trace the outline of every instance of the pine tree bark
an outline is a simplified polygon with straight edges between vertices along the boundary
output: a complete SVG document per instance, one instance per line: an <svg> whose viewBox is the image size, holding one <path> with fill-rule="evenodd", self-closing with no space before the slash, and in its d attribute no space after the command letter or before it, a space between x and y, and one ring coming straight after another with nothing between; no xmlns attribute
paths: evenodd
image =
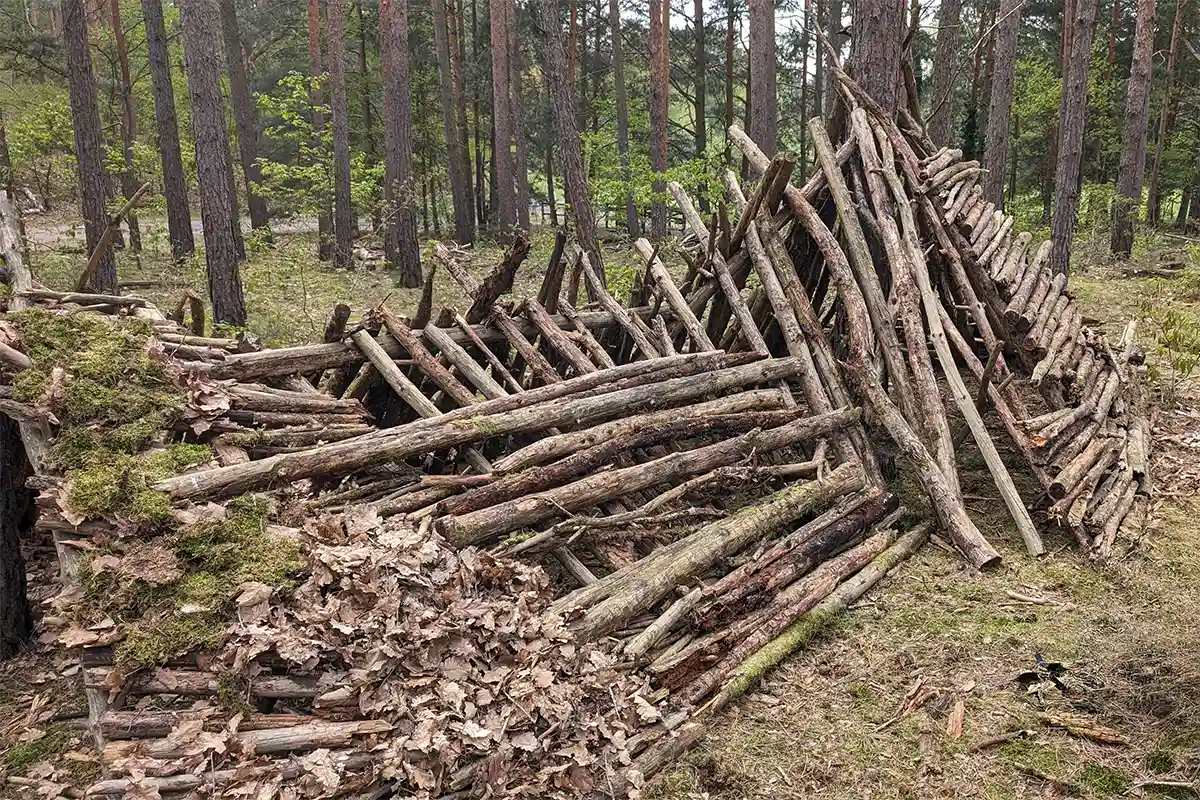
<svg viewBox="0 0 1200 800"><path fill-rule="evenodd" d="M494 164L491 171L485 170L485 147L482 132L481 121L483 117L481 106L482 88L481 90L482 70L478 68L479 52L478 0L471 0L471 26L472 60L476 65L472 87L473 130L475 159L475 193L476 219L481 226L489 225L490 216L494 211L494 205L489 205L490 199L488 193L494 181ZM488 149L494 146L494 127L489 124L489 134Z"/></svg>
<svg viewBox="0 0 1200 800"><path fill-rule="evenodd" d="M655 175L652 186L656 198L652 201L650 234L652 239L659 241L666 238L668 227L668 212L663 198L666 192L665 173L667 168L668 152L669 66L668 46L669 26L667 0L649 0L650 13L649 36L649 94L651 167Z"/></svg>
<svg viewBox="0 0 1200 800"><path fill-rule="evenodd" d="M246 322L246 313L238 263L239 257L235 227L239 225L236 202L232 192L232 167L224 100L221 89L221 67L216 38L220 22L215 0L185 0L180 5L188 83L191 97L193 132L210 298L215 322L243 326Z"/></svg>
<svg viewBox="0 0 1200 800"><path fill-rule="evenodd" d="M489 5L491 31L491 56L493 87L493 120L495 128L495 139L492 158L497 190L496 194L495 217L499 238L504 241L510 241L517 224L517 205L514 158L512 150L513 128L510 77L511 73L510 62L507 7L511 0L490 0Z"/></svg>
<svg viewBox="0 0 1200 800"><path fill-rule="evenodd" d="M750 92L754 97L751 117L750 136L764 152L774 154L778 149L777 72L775 41L775 0L749 0L749 28Z"/></svg>
<svg viewBox="0 0 1200 800"><path fill-rule="evenodd" d="M133 160L133 147L137 134L137 115L133 91L133 85L127 46L120 10L120 0L110 0L111 17L121 79L122 106L121 128L123 169L120 176L121 191L126 201L130 200L141 186L135 170ZM131 209L125 216L131 247L134 252L140 252L142 245L139 221L135 211Z"/></svg>
<svg viewBox="0 0 1200 800"><path fill-rule="evenodd" d="M415 212L416 185L413 180L411 82L408 55L408 0L381 0L380 11L381 37L381 63L383 78L383 101L385 180L385 198L388 206L384 238L386 258L394 269L398 270L400 283L408 289L422 285L422 278Z"/></svg>
<svg viewBox="0 0 1200 800"><path fill-rule="evenodd" d="M242 41L234 0L220 0L221 28L233 110L237 135L238 151L246 192L247 205L252 229L269 228L269 214L265 201L256 189L261 183L261 170L257 162L259 146L258 120L254 102L250 92Z"/></svg>
<svg viewBox="0 0 1200 800"><path fill-rule="evenodd" d="M322 77L325 72L323 65L321 42L321 25L319 0L308 0L307 13L308 50L310 75L314 80ZM318 258L323 261L331 258L333 228L331 208L331 199L328 195L328 186L324 184L317 188L318 200ZM312 123L314 138L313 146L317 152L321 151L325 125L325 117L322 109L324 100L320 87L314 86L310 93L310 103L312 107Z"/></svg>
<svg viewBox="0 0 1200 800"><path fill-rule="evenodd" d="M579 243L603 281L604 275L593 207L585 173L571 82L569 78L566 52L555 0L539 0L542 27L545 32L546 78L553 106L555 131L561 159L566 196Z"/></svg>
<svg viewBox="0 0 1200 800"><path fill-rule="evenodd" d="M707 55L704 18L704 0L694 0L695 70L695 99L694 104L696 157L703 159L707 148L706 89Z"/></svg>
<svg viewBox="0 0 1200 800"><path fill-rule="evenodd" d="M906 5L904 0L857 0L852 17L851 34L851 74L869 96L876 100L885 111L895 113L899 107L900 63L902 41L904 34Z"/></svg>
<svg viewBox="0 0 1200 800"><path fill-rule="evenodd" d="M0 661L14 656L33 633L34 621L27 595L25 564L21 547L21 533L30 505L31 497L25 483L30 471L17 423L5 415L0 415Z"/></svg>
<svg viewBox="0 0 1200 800"><path fill-rule="evenodd" d="M69 86L69 96L74 132L76 165L87 249L90 255L99 244L108 222L106 207L106 178L104 168L104 147L96 98L96 87L89 49L85 3L81 0L63 0L61 7L63 18L62 35ZM116 294L117 278L115 255L110 247L102 256L85 289L99 293Z"/></svg>
<svg viewBox="0 0 1200 800"><path fill-rule="evenodd" d="M635 239L641 235L641 227L638 212L629 183L630 179L629 158L629 121L628 100L624 75L623 52L619 0L609 0L609 22L612 46L612 64L617 123L617 139L621 176L626 185L625 197L626 223L627 233Z"/></svg>
<svg viewBox="0 0 1200 800"><path fill-rule="evenodd" d="M1134 235L1134 220L1140 207L1146 155L1156 7L1155 0L1139 0L1131 66L1128 81L1121 154L1116 187L1118 195L1113 207L1113 223L1110 246L1113 254L1127 259L1131 254Z"/></svg>
<svg viewBox="0 0 1200 800"><path fill-rule="evenodd" d="M441 107L448 160L448 170L451 187L455 234L455 240L461 244L472 244L474 235L473 214L471 210L471 198L470 172L459 129L459 120L456 113L455 82L452 65L450 37L445 0L431 0L439 77Z"/></svg>
<svg viewBox="0 0 1200 800"><path fill-rule="evenodd" d="M174 259L183 259L195 250L186 178L183 167L174 95L161 0L141 0L147 37L147 58L154 96L156 133L163 177L163 192L166 203L168 232Z"/></svg>
<svg viewBox="0 0 1200 800"><path fill-rule="evenodd" d="M1053 271L1066 275L1068 271L1073 235L1077 217L1080 190L1079 181L1085 120L1088 71L1096 17L1096 3L1080 0L1076 5L1075 23L1071 28L1068 58L1059 109L1060 124L1052 219L1052 246L1050 265Z"/></svg>
<svg viewBox="0 0 1200 800"><path fill-rule="evenodd" d="M1187 0L1177 0L1166 66L1166 83L1159 115L1154 157L1147 193L1147 222L1152 227L1157 227L1160 222L1161 198L1161 168L1166 145L1174 120L1174 106L1177 100L1177 90L1178 48L1183 26L1183 12Z"/></svg>
<svg viewBox="0 0 1200 800"><path fill-rule="evenodd" d="M517 204L517 225L519 230L527 233L530 228L531 191L528 176L528 138L525 126L522 92L523 61L513 4L509 6L506 26L509 36L510 91L511 95L514 145L514 169L516 180ZM582 116L577 123L577 129L582 130Z"/></svg>
<svg viewBox="0 0 1200 800"><path fill-rule="evenodd" d="M1005 167L1009 155L1010 129L1010 114L1012 106L1016 59L1017 37L1024 0L1002 0L993 54L991 87L985 139L984 165L988 171L984 179L984 196L987 201L994 203L997 209L1004 210L1004 199Z"/></svg>
<svg viewBox="0 0 1200 800"><path fill-rule="evenodd" d="M954 125L957 115L957 107L955 87L956 65L959 56L961 36L961 0L942 0L939 10L937 35L932 67L931 110L927 125L928 135L936 145L951 147L957 138L954 134Z"/></svg>
<svg viewBox="0 0 1200 800"><path fill-rule="evenodd" d="M346 268L351 265L353 256L354 220L355 216L351 198L351 175L349 106L345 66L345 25L346 9L344 0L327 0L326 17L331 99L331 120L333 147L334 209L334 249L332 255L335 268Z"/></svg>
<svg viewBox="0 0 1200 800"><path fill-rule="evenodd" d="M468 188L467 195L467 210L469 214L472 242L474 238L476 214L476 204L472 180L471 153L467 114L465 66L466 60L462 0L452 0L447 9L452 70L455 76L454 87L454 104L460 143L461 167Z"/></svg>
<svg viewBox="0 0 1200 800"><path fill-rule="evenodd" d="M843 19L844 8L843 0L830 0L827 36L840 57L843 53L843 49L847 36L844 32ZM825 103L826 114L832 114L837 96L836 80L827 80Z"/></svg>

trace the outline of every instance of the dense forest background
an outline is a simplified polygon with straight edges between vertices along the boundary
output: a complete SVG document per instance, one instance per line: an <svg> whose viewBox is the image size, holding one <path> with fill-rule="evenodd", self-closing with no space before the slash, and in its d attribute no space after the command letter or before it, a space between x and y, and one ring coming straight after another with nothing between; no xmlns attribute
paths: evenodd
<svg viewBox="0 0 1200 800"><path fill-rule="evenodd" d="M805 166L813 158L803 123L834 108L828 62L818 32L854 65L854 4L840 0L809 2L530 0L183 0L2 0L0 46L0 171L24 211L79 220L82 193L90 253L104 226L103 214L115 212L148 181L118 245L139 246L139 218L172 220L171 249L182 258L195 246L184 218L240 213L266 242L272 220L317 220L322 257L347 267L359 245L381 242L405 286L420 280L419 238L445 236L470 244L477 230L505 236L516 228L564 222L567 210L589 200L603 229L662 236L668 223L664 178L678 181L713 202L721 196L714 168L733 161L724 131L732 122L744 125L766 150L791 149ZM946 0L938 6L914 0L904 11L904 52L932 138L991 169L988 186L1027 229L1049 231L1056 203L1078 204L1078 231L1107 240L1126 152L1124 194L1143 197L1132 211L1142 227L1183 229L1200 219L1200 7L1196 0L1098 0L1093 8L1071 0ZM1074 193L1056 199L1056 182L1063 183L1060 121L1072 118L1062 95L1076 31L1088 38L1090 59L1076 79L1087 92ZM236 225L226 241L206 242L208 269L234 278L244 235ZM244 322L236 298L213 298L217 320ZM207 198L223 171L234 174L234 191ZM572 196L572 172L586 174L585 195ZM565 131L556 108L570 108L573 126ZM1114 252L1130 250L1113 234ZM881 4L859 0L865 12Z"/></svg>

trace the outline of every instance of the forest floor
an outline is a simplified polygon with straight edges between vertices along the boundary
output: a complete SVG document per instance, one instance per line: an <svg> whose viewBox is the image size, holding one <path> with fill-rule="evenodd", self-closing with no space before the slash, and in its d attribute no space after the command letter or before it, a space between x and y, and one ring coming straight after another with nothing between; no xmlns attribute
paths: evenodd
<svg viewBox="0 0 1200 800"><path fill-rule="evenodd" d="M972 516L1005 557L1004 567L984 575L966 568L958 555L929 545L841 620L722 717L702 745L651 785L645 796L659 800L733 800L737 798L878 798L1191 797L1200 795L1200 390L1177 374L1191 363L1174 351L1154 352L1164 333L1200 320L1200 250L1192 248L1187 275L1174 282L1122 277L1115 269L1097 267L1072 275L1071 286L1090 314L1113 331L1135 314L1160 387L1154 457L1157 496L1147 534L1107 565L1095 565L1063 536L1048 537L1049 556L1037 562L1026 556L982 461L964 448L964 486ZM48 638L0 668L0 776L34 777L77 788L97 772L95 753L77 718L85 711L76 664ZM271 344L314 341L333 303L346 302L357 311L384 300L401 314L414 307L417 291L395 289L390 273L362 268L337 273L316 263L310 234L283 236L273 249L252 244L244 270L251 329ZM160 234L140 263L122 253L120 279L161 282L138 290L168 310L186 288L205 296L202 262L172 266ZM33 272L47 285L68 288L82 266L80 242L52 235L34 239ZM29 551L31 595L39 611L56 586L52 548ZM549 254L551 236L541 233L518 280L518 295L537 286ZM1124 743L1102 744L1043 723L1044 713L1099 727ZM637 265L626 249L608 254L615 283L630 279ZM447 276L438 276L436 304L461 302L462 296ZM482 274L498 260L500 248L481 244L473 268ZM0 797L36 796L31 790L0 780ZM978 749L991 736L1026 730L1025 737ZM1061 663L1060 688L1038 664ZM911 714L899 715L906 699L925 699ZM917 505L922 499L906 485L905 501ZM1151 248L1140 260L1157 262L1162 254ZM961 702L961 735L952 721Z"/></svg>

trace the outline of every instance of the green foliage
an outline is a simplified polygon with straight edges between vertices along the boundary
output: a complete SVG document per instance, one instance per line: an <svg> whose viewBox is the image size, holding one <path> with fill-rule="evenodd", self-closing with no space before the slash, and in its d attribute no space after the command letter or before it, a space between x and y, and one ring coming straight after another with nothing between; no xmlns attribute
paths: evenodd
<svg viewBox="0 0 1200 800"><path fill-rule="evenodd" d="M1182 386L1192 380L1200 371L1200 315L1193 310L1171 303L1164 298L1164 288L1159 281L1159 286L1144 299L1141 310L1153 343L1153 353L1158 359L1149 363L1149 373L1151 378L1159 381L1165 396L1174 398Z"/></svg>
<svg viewBox="0 0 1200 800"><path fill-rule="evenodd" d="M29 102L25 112L7 121L7 136L14 173L19 184L30 186L48 203L62 195L63 188L74 185L74 142L71 115L66 90L47 89L40 93L47 98L39 102Z"/></svg>
<svg viewBox="0 0 1200 800"><path fill-rule="evenodd" d="M281 77L271 92L257 95L260 111L273 121L264 130L265 139L272 146L264 149L278 151L287 156L280 160L263 157L259 161L262 172L261 192L276 215L316 215L328 206L332 198L333 163L331 126L325 125L319 137L314 130L312 120L314 108L310 101L311 93L326 87L327 76L312 79L295 71ZM381 163L370 164L362 151L351 151L351 199L358 209L372 209L378 204L383 184L383 168ZM330 113L328 106L319 106L327 121Z"/></svg>

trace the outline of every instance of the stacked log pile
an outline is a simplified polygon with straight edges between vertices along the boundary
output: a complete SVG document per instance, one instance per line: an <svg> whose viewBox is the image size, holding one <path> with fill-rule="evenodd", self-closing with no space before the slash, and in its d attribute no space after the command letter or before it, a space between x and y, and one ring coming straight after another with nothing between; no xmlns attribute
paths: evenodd
<svg viewBox="0 0 1200 800"><path fill-rule="evenodd" d="M514 300L509 291L530 250L521 237L481 280L462 253L437 245L434 268L449 272L471 300L467 309L434 311L432 273L410 318L380 304L352 322L348 307L334 309L322 343L280 348L184 330L183 311L203 320L203 311L187 297L170 319L141 298L56 293L35 285L24 266L10 264L13 305L148 321L150 350L169 364L185 402L161 441L208 444L212 460L154 484L180 518L195 518L245 494L271 496L282 507L269 532L301 545L307 563L298 587L246 586L224 644L210 653L177 653L155 669L126 670L115 658L112 626L67 632L82 651L91 725L107 773L92 795L186 792L236 781L295 781L302 796L370 794L382 785L423 796L504 791L509 774L546 794L627 794L701 734L707 720L922 545L936 525L976 568L989 568L1001 558L967 513L959 467L964 447L977 448L1029 553L1046 550L1030 508L1073 533L1096 558L1108 557L1120 532L1135 538L1148 509L1148 425L1132 324L1113 344L1091 325L1027 234L980 199L978 165L930 144L912 117L886 116L834 65L845 111L845 142L835 148L820 120L809 125L819 168L800 186L792 185L793 157L764 155L736 126L729 134L758 177L748 194L730 172L722 210L705 221L681 186L669 186L688 228L679 266L647 240L633 242L641 273L628 298L613 297L598 266L560 235L536 297ZM78 581L81 557L129 536L119 516L80 520L62 502L65 476L42 470L39 529L55 536L67 581ZM936 520L914 523L889 488L893 450L920 481ZM45 453L57 431L50 397L45 404L0 406L19 420L31 456ZM401 607L403 621L460 619L462 642L385 627ZM0 358L9 377L31 366L17 328L5 328ZM573 717L529 699L551 685L581 711ZM487 686L500 663L521 673L508 695ZM456 651L471 663L448 676L430 667ZM408 692L437 710L422 716L396 698ZM510 594L515 616L494 628Z"/></svg>

